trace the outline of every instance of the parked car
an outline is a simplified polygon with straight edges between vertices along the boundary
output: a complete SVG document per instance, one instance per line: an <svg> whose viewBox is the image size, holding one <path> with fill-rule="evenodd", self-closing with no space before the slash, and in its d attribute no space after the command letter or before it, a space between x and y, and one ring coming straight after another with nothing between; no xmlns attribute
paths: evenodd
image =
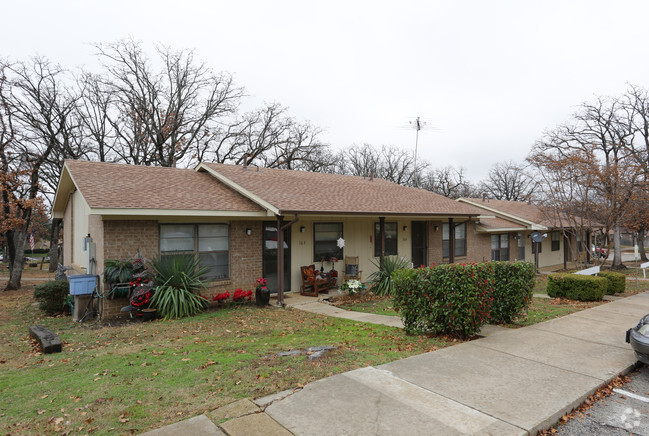
<svg viewBox="0 0 649 436"><path fill-rule="evenodd" d="M639 361L649 365L649 315L646 315L641 319L636 327L629 329L626 333L626 342L630 344L632 348L635 352L636 356Z"/></svg>

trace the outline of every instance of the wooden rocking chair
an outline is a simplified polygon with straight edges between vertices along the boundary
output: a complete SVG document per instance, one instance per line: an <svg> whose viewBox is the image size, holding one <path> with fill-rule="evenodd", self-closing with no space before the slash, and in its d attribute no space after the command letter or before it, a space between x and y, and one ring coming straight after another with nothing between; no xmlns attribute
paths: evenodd
<svg viewBox="0 0 649 436"><path fill-rule="evenodd" d="M300 295L313 296L317 297L319 293L328 293L329 287L329 282L328 278L317 278L317 276L320 272L315 270L315 265L309 265L300 267L301 272L302 284L300 291Z"/></svg>
<svg viewBox="0 0 649 436"><path fill-rule="evenodd" d="M362 281L362 272L359 268L359 256L345 256L345 261L343 273L343 283L347 281L352 279Z"/></svg>

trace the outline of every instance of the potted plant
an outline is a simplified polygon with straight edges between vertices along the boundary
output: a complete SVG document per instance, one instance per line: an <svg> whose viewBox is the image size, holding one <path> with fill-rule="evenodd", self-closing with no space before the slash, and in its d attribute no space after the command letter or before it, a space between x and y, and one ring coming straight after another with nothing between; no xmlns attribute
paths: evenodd
<svg viewBox="0 0 649 436"><path fill-rule="evenodd" d="M256 280L256 289L255 294L256 304L259 306L266 306L269 304L270 296L270 292L267 287L267 280L264 278L260 278Z"/></svg>

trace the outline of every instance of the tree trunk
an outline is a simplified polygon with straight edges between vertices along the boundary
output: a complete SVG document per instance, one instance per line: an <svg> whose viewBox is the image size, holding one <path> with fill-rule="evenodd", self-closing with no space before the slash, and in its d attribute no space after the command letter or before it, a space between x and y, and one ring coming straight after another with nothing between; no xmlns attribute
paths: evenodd
<svg viewBox="0 0 649 436"><path fill-rule="evenodd" d="M621 236L620 227L619 223L615 223L614 228L614 257L611 269L623 269L627 268L623 265L621 258Z"/></svg>
<svg viewBox="0 0 649 436"><path fill-rule="evenodd" d="M58 253L59 255L58 245L58 241L60 233L61 227L62 219L58 218L53 218L50 235L50 241L49 258L50 256L49 272L55 272L57 268L59 262Z"/></svg>
<svg viewBox="0 0 649 436"><path fill-rule="evenodd" d="M9 248L9 280L4 290L18 290L21 286L21 279L24 266L25 256L25 246L27 239L28 226L25 226L17 231L14 230L7 233L7 237Z"/></svg>
<svg viewBox="0 0 649 436"><path fill-rule="evenodd" d="M645 251L644 242L646 235L646 231L647 230L643 229L637 232L637 241L640 258L642 261L647 262L648 260L647 256Z"/></svg>

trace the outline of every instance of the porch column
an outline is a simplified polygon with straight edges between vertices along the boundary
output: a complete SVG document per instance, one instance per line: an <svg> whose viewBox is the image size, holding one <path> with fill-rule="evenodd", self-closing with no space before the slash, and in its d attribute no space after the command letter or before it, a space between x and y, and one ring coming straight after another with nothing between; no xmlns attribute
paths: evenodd
<svg viewBox="0 0 649 436"><path fill-rule="evenodd" d="M449 224L448 222L449 232L449 263L454 263L455 251L455 228L453 220L453 218L449 218Z"/></svg>
<svg viewBox="0 0 649 436"><path fill-rule="evenodd" d="M379 217L380 231L380 266L383 267L384 260L385 254L385 217Z"/></svg>
<svg viewBox="0 0 649 436"><path fill-rule="evenodd" d="M283 226L283 216L279 215L277 217L277 275L278 291L277 304L280 306L284 306L284 233L282 228Z"/></svg>

